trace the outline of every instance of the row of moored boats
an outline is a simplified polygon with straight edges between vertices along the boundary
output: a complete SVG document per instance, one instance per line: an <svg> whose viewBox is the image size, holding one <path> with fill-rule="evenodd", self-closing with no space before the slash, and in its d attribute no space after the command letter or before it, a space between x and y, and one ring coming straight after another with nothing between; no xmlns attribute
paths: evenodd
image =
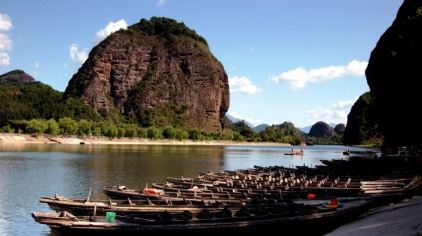
<svg viewBox="0 0 422 236"><path fill-rule="evenodd" d="M331 165L335 165L337 169L340 163L326 162L324 166L314 168L298 167L294 169L276 166L270 167L255 167L251 169L204 173L192 178L168 178L167 183L161 184L156 183L149 187L136 189L120 185L104 188L104 193L108 196L108 200L92 200L89 193L87 199L74 199L56 195L52 197L41 197L40 202L48 204L55 212L47 213L32 213L34 218L38 223L46 224L52 229L60 233L119 234L137 234L141 232L169 232L179 231L184 233L241 231L250 232L277 227L283 227L284 231L292 232L309 231L323 233L375 206L396 201L413 194L421 188L421 178L418 171L390 169L386 168L384 172L380 171L372 175L352 175L347 173L357 173L351 162L342 162L344 172L329 171Z"/></svg>

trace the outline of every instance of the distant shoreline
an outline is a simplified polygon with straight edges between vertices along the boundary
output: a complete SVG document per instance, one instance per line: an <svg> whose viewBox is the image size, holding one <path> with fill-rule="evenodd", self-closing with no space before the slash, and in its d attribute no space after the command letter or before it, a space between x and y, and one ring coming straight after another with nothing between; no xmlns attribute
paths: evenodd
<svg viewBox="0 0 422 236"><path fill-rule="evenodd" d="M199 146L203 145L214 146L291 146L291 144L286 143L264 142L241 142L222 140L176 140L160 139L156 140L140 138L114 138L112 139L102 136L97 137L93 136L87 136L83 137L79 136L68 136L68 137L60 135L37 135L9 133L0 133L0 144L6 144L10 145L17 144L59 144L82 145L80 144L89 145L195 145Z"/></svg>

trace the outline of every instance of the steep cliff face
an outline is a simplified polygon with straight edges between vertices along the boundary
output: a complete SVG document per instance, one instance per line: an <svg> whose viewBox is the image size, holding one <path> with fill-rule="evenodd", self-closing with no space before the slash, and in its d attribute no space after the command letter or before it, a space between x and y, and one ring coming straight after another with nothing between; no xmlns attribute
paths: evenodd
<svg viewBox="0 0 422 236"><path fill-rule="evenodd" d="M392 25L381 37L371 55L368 66L366 70L366 75L369 86L374 99L374 103L375 115L380 128L381 133L385 136L384 144L391 147L405 145L422 147L422 139L418 138L422 131L422 126L419 125L422 119L422 114L419 110L422 94L420 91L420 82L422 74L422 1L418 0L405 0L398 13Z"/></svg>
<svg viewBox="0 0 422 236"><path fill-rule="evenodd" d="M224 121L224 115L229 107L229 95L228 78L221 63L212 55L205 40L183 24L167 18L152 17L149 21L144 19L125 30L121 30L112 34L91 51L87 60L70 81L65 93L65 97L78 96L101 113L105 111L116 110L131 119L137 119L141 125L157 125L161 126L170 125L187 128L198 128L203 131L212 132L220 132Z"/></svg>
<svg viewBox="0 0 422 236"><path fill-rule="evenodd" d="M344 144L348 145L365 144L378 144L378 145L382 142L383 138L380 134L378 129L378 125L376 120L375 115L373 104L373 99L369 91L361 95L352 107L347 120L347 125L344 132L343 139Z"/></svg>
<svg viewBox="0 0 422 236"><path fill-rule="evenodd" d="M312 126L309 133L309 136L313 137L330 138L331 138L337 135L333 128L328 125L327 123L320 121L319 121Z"/></svg>

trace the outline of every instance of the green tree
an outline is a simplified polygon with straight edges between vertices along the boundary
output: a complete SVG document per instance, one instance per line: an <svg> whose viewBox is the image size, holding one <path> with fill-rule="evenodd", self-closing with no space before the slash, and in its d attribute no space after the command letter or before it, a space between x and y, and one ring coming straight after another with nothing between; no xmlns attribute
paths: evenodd
<svg viewBox="0 0 422 236"><path fill-rule="evenodd" d="M125 136L126 134L126 127L125 127L121 124L117 127L118 131L117 136L118 137L120 138Z"/></svg>
<svg viewBox="0 0 422 236"><path fill-rule="evenodd" d="M175 129L174 134L175 132L175 138L178 140L182 140L190 138L189 137L189 133L185 130L181 129L177 128L179 129Z"/></svg>
<svg viewBox="0 0 422 236"><path fill-rule="evenodd" d="M162 131L158 128L154 126L152 126L147 129L147 137L151 139L158 139L162 138Z"/></svg>
<svg viewBox="0 0 422 236"><path fill-rule="evenodd" d="M5 126L1 128L1 132L10 133L14 133L14 129L10 126L9 125Z"/></svg>
<svg viewBox="0 0 422 236"><path fill-rule="evenodd" d="M91 132L92 122L89 121L85 119L81 119L77 124L78 128L78 134L83 135L89 135Z"/></svg>
<svg viewBox="0 0 422 236"><path fill-rule="evenodd" d="M238 132L233 132L233 140L236 141L244 141L244 137Z"/></svg>
<svg viewBox="0 0 422 236"><path fill-rule="evenodd" d="M47 129L47 125L45 121L40 119L33 119L27 122L26 132L30 133L39 134L45 133L45 132Z"/></svg>
<svg viewBox="0 0 422 236"><path fill-rule="evenodd" d="M102 127L95 126L97 127L93 127L92 132L92 133L94 136L98 136L102 135L101 128Z"/></svg>
<svg viewBox="0 0 422 236"><path fill-rule="evenodd" d="M50 119L45 123L47 124L47 128L46 133L53 135L56 135L60 133L60 129L59 124L55 121L57 120L51 119Z"/></svg>
<svg viewBox="0 0 422 236"><path fill-rule="evenodd" d="M108 125L105 135L106 136L110 138L113 138L117 136L119 131L117 127L115 125L111 124L109 125Z"/></svg>
<svg viewBox="0 0 422 236"><path fill-rule="evenodd" d="M234 136L234 132L233 131L229 129L225 129L222 134L221 137L221 139L226 140L233 140Z"/></svg>
<svg viewBox="0 0 422 236"><path fill-rule="evenodd" d="M190 130L189 131L189 139L195 140L199 140L203 139L203 137L201 133L198 129L192 129Z"/></svg>
<svg viewBox="0 0 422 236"><path fill-rule="evenodd" d="M101 129L101 133L106 136L107 136L107 133L109 129L109 125L110 127L111 123L105 121L101 121L98 125Z"/></svg>
<svg viewBox="0 0 422 236"><path fill-rule="evenodd" d="M163 134L164 138L169 139L175 139L176 133L175 135L175 130L174 128L170 126L171 127L167 127L163 130Z"/></svg>
<svg viewBox="0 0 422 236"><path fill-rule="evenodd" d="M72 134L76 134L77 130L77 122L74 120L70 118L66 117L62 118L60 118L58 123L62 134L66 134L68 135Z"/></svg>
<svg viewBox="0 0 422 236"><path fill-rule="evenodd" d="M140 127L138 127L137 130L137 136L140 138L147 138L147 129Z"/></svg>
<svg viewBox="0 0 422 236"><path fill-rule="evenodd" d="M137 126L132 124L130 126L129 124L126 128L126 132L125 136L131 138L133 138L137 136Z"/></svg>

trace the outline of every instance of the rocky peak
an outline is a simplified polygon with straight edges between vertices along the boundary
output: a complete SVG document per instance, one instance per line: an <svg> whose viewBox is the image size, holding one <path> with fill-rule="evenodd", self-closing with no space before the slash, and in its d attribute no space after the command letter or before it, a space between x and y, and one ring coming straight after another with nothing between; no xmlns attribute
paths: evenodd
<svg viewBox="0 0 422 236"><path fill-rule="evenodd" d="M187 128L197 128L203 131L212 132L221 132L224 121L224 115L229 106L229 95L228 78L221 63L211 53L205 40L183 24L171 19L160 17L154 17L149 20L143 19L138 23L112 34L98 45L90 52L89 57L76 74L71 79L65 93L66 97L79 97L99 111L105 111L116 110L123 115L136 118L142 126L155 125L161 126L170 125Z"/></svg>
<svg viewBox="0 0 422 236"><path fill-rule="evenodd" d="M34 78L26 73L22 70L14 70L1 75L0 76L0 83L11 83L15 84L22 83L39 83Z"/></svg>
<svg viewBox="0 0 422 236"><path fill-rule="evenodd" d="M326 123L322 121L319 121L312 126L309 133L310 136L315 137L330 138L336 136L336 134L333 128L331 127Z"/></svg>
<svg viewBox="0 0 422 236"><path fill-rule="evenodd" d="M341 124L337 124L334 128L334 130L338 135L342 135L344 132L346 126L344 124L340 123Z"/></svg>

